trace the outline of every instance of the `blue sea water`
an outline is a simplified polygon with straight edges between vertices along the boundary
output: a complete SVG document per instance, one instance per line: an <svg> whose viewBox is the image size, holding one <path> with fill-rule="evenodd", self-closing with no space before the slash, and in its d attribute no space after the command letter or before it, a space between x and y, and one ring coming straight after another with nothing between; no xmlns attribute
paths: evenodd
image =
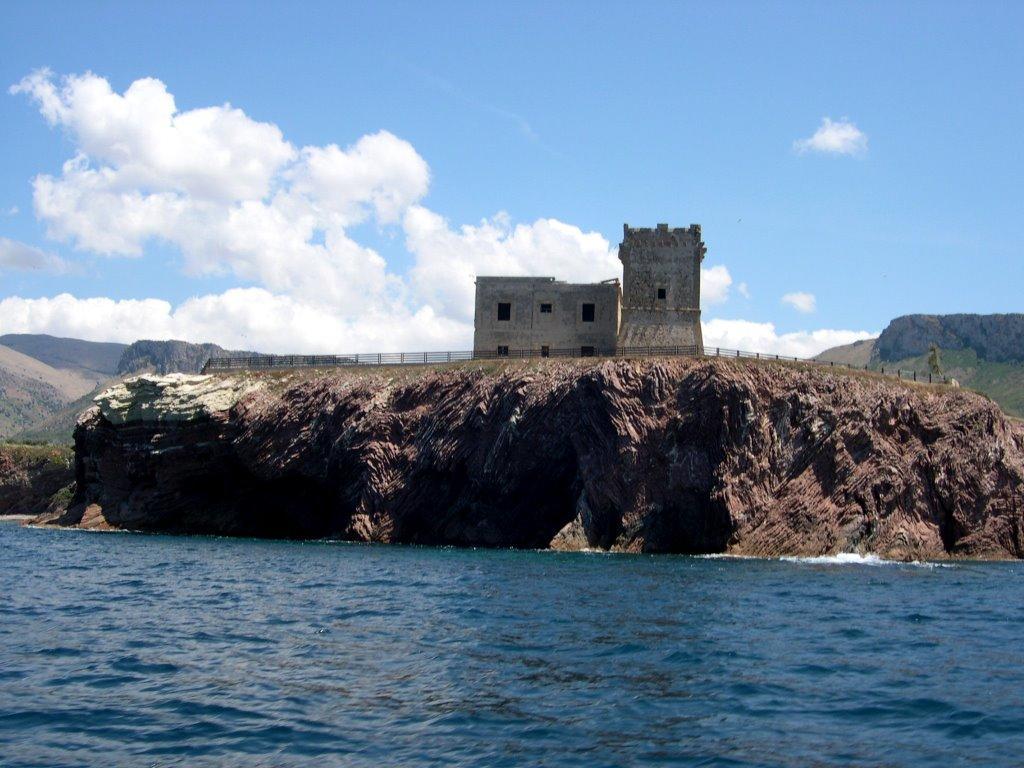
<svg viewBox="0 0 1024 768"><path fill-rule="evenodd" d="M783 561L439 549L37 530L0 523L0 763L4 766L621 766L849 766L1024 765L1024 565L966 563L944 566L838 561Z"/></svg>

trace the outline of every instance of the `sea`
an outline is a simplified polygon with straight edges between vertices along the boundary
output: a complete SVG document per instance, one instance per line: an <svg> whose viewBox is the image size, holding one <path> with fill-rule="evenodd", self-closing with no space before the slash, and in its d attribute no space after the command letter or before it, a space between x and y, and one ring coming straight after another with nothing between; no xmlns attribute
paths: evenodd
<svg viewBox="0 0 1024 768"><path fill-rule="evenodd" d="M63 531L0 523L0 766L126 766L1024 766L1024 564L975 562L900 564L856 556L786 560L482 550Z"/></svg>

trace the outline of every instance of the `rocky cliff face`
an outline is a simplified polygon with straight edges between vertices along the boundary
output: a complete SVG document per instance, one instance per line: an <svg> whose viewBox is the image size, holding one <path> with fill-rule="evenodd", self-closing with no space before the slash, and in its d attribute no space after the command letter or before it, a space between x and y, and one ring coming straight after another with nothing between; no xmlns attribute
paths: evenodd
<svg viewBox="0 0 1024 768"><path fill-rule="evenodd" d="M971 349L977 352L979 359L994 362L1024 362L1024 314L955 314L951 315L909 315L896 318L887 326L875 344L875 350L882 361L897 361L926 354L933 344L945 350Z"/></svg>
<svg viewBox="0 0 1024 768"><path fill-rule="evenodd" d="M152 372L160 374L177 373L199 373L208 359L212 356L254 354L255 353L230 352L215 344L197 344L176 340L141 340L133 343L124 350L117 367L117 375L122 376L143 372Z"/></svg>
<svg viewBox="0 0 1024 768"><path fill-rule="evenodd" d="M704 359L548 362L544 363L219 377L141 378L110 391L80 421L75 433L77 498L58 522L165 531L483 546L767 555L813 555L853 551L894 558L1021 557L1024 498L1024 429L981 396L951 389L904 384L867 374L848 375L817 367Z"/></svg>
<svg viewBox="0 0 1024 768"><path fill-rule="evenodd" d="M0 446L0 515L25 515L60 514L69 501L74 477L71 452L63 447L5 444Z"/></svg>

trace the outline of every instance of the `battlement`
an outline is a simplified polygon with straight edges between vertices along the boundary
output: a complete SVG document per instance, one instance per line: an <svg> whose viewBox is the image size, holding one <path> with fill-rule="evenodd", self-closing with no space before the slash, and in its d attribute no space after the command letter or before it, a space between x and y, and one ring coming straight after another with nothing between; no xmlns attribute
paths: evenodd
<svg viewBox="0 0 1024 768"><path fill-rule="evenodd" d="M683 235L688 235L700 241L701 231L701 225L697 224L692 224L688 227L678 227L670 228L667 223L659 223L655 228L647 227L630 227L629 223L624 223L623 235L625 240L636 238L644 239L649 238L656 238L670 233L678 236Z"/></svg>

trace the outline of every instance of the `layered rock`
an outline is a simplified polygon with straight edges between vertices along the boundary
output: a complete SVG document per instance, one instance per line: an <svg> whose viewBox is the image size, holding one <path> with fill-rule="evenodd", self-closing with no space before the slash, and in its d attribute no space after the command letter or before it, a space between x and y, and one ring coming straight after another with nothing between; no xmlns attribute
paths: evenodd
<svg viewBox="0 0 1024 768"><path fill-rule="evenodd" d="M815 555L852 551L894 558L1021 557L1024 499L1024 427L1004 416L993 403L973 393L809 366L707 359L566 361L221 377L143 377L101 397L75 429L77 497L58 522L163 531L482 546L767 555Z"/></svg>

